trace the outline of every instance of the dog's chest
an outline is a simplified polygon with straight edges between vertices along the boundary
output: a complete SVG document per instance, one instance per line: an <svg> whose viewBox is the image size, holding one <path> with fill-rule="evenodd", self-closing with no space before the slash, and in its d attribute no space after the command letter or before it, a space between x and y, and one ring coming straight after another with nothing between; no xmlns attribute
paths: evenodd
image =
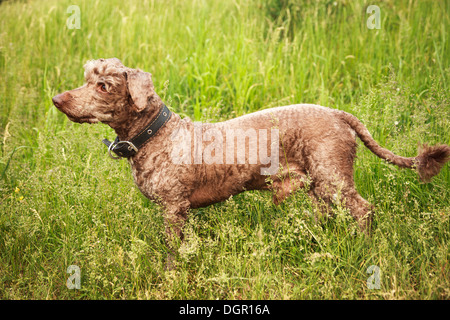
<svg viewBox="0 0 450 320"><path fill-rule="evenodd" d="M136 161L130 160L133 178L136 185L143 194L148 198L152 200L163 200L167 203L167 199L175 197L179 193L183 191L179 181L180 172L174 168L170 161L164 161L165 157L160 155L157 157L150 156L142 159L144 161Z"/></svg>

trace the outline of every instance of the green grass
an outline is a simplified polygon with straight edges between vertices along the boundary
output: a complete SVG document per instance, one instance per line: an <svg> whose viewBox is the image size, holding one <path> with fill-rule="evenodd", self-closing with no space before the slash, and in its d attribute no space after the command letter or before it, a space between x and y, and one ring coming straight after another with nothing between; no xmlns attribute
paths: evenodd
<svg viewBox="0 0 450 320"><path fill-rule="evenodd" d="M164 271L166 248L163 236L163 221L159 208L143 197L134 185L127 162L110 160L100 139L116 136L108 126L73 124L50 103L54 94L82 85L84 61L95 58L119 57L126 65L151 72L159 94L173 111L199 121L219 121L268 107L298 103L315 103L352 112L366 124L376 141L400 155L415 156L418 143L450 143L449 115L450 107L449 84L450 69L448 1L374 1L381 9L381 30L366 28L366 3L353 1L232 1L166 1L105 1L77 1L81 11L81 28L71 30L66 27L68 1L3 1L0 6L0 299L450 299L450 173L447 164L431 184L421 184L413 171L401 170L383 162L361 145L355 167L357 190L377 208L372 237L360 234L349 214L337 206L335 217L319 223L310 217L311 204L302 190L279 206L272 205L270 193L246 192L223 203L192 211L175 271ZM68 290L66 267L77 264L81 270L81 289ZM373 264L381 269L381 289L368 289L366 269Z"/></svg>

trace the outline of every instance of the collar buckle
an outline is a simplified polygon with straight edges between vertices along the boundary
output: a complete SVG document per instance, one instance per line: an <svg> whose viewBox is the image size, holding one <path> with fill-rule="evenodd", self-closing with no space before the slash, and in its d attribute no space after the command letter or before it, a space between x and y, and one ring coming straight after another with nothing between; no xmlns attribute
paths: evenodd
<svg viewBox="0 0 450 320"><path fill-rule="evenodd" d="M114 142L109 145L108 148L108 153L111 158L117 160L121 158L121 156L115 156L110 152L113 150L118 147L122 144L128 144L128 151L132 151L133 149L137 154L138 150L134 144L132 142L128 141L117 141L119 142Z"/></svg>

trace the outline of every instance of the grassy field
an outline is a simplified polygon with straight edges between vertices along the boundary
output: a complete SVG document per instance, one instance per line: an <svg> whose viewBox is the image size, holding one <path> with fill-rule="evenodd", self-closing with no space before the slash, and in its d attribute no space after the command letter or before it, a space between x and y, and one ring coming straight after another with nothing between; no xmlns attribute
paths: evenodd
<svg viewBox="0 0 450 320"><path fill-rule="evenodd" d="M450 1L383 1L311 0L157 1L50 1L3 1L0 5L0 299L450 299L450 175L448 163L430 184L421 184L415 172L403 170L383 162L360 144L354 172L358 191L377 208L371 238L360 234L349 214L337 206L335 217L319 223L310 217L311 204L303 190L279 206L272 204L270 193L248 192L207 208L192 211L186 230L186 241L180 248L176 271L164 271L167 248L163 236L164 227L160 209L141 195L133 183L127 161L111 161L100 139L116 137L108 125L74 125L50 103L52 95L83 85L83 65L88 59L118 57L125 65L149 71L160 95L172 111L199 121L219 121L268 107L298 103L315 103L351 112L361 119L378 142L401 156L416 156L418 143L450 143L449 115L450 107ZM380 29L368 29L366 7L372 4L380 7ZM69 290L66 284L70 264L81 268L81 288ZM80 29L68 29L68 6L75 4L80 7ZM370 265L379 267L379 289L367 286Z"/></svg>

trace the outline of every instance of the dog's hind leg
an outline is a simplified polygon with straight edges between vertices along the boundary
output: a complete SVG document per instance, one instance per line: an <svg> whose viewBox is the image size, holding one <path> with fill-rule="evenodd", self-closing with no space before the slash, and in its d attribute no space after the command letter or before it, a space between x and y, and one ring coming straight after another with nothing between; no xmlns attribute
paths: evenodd
<svg viewBox="0 0 450 320"><path fill-rule="evenodd" d="M356 220L361 231L368 233L370 232L372 219L372 205L359 194L355 188L353 181L349 181L344 178L335 177L314 182L310 193L309 193L314 203L318 206L320 211L328 215L332 214L331 204L342 205L343 207L348 209L352 217Z"/></svg>
<svg viewBox="0 0 450 320"><path fill-rule="evenodd" d="M356 153L356 141L349 136L341 136L328 143L317 144L309 155L308 161L309 165L308 170L310 176L312 180L311 186L311 190L314 196L317 197L319 202L323 201L326 206L333 204L339 204L348 209L351 215L357 222L361 230L368 233L370 229L372 218L372 207L357 191L354 183L353 168L354 160Z"/></svg>

